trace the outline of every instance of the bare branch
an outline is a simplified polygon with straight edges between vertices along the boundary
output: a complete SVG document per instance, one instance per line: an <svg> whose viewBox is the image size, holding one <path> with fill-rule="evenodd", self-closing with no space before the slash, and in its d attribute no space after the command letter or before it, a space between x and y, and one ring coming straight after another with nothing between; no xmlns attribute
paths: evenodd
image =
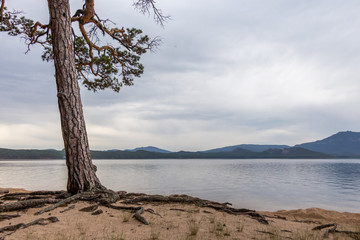
<svg viewBox="0 0 360 240"><path fill-rule="evenodd" d="M155 0L137 0L137 2L135 2L134 1L133 6L138 9L141 13L150 15L150 11L151 12L153 13L155 22L163 26L165 22L171 19L170 16L166 15L163 15L162 11L155 6L156 3Z"/></svg>

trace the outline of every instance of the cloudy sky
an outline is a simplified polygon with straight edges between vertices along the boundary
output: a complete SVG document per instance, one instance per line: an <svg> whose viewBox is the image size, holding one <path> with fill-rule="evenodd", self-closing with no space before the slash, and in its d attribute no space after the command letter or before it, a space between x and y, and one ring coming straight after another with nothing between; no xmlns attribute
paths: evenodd
<svg viewBox="0 0 360 240"><path fill-rule="evenodd" d="M150 36L160 36L163 42L155 54L150 53L143 57L145 72L141 78L135 80L135 85L123 88L119 94L108 91L93 93L82 88L82 99L91 149L125 149L151 145L174 151L183 150L202 150L245 143L264 144L286 144L291 145L321 139L343 130L360 131L360 30L360 2L356 0L204 0L189 1L157 0L158 7L173 18L163 28L155 24L151 16L142 15L132 7L132 1L103 0L95 2L97 13L103 18L110 18L120 26L140 28ZM54 76L53 64L40 61L41 48L35 47L25 56L26 47L21 39L0 33L0 147L15 148L62 149L62 142ZM9 8L23 10L29 17L47 22L47 4L44 0L35 5L33 0L6 1ZM82 0L70 0L73 12L82 5Z"/></svg>

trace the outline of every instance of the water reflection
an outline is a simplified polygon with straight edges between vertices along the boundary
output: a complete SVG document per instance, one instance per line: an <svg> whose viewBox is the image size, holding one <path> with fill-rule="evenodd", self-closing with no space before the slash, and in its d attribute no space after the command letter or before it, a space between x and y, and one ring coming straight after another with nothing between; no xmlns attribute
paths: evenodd
<svg viewBox="0 0 360 240"><path fill-rule="evenodd" d="M129 192L142 192L156 194L164 194L183 193L223 202L231 202L237 207L253 208L259 210L270 210L317 207L343 211L360 212L360 160L308 160L266 159L243 160L94 160L98 168L98 175L104 185L115 190L125 190ZM20 187L34 190L47 189L65 189L66 183L66 168L63 160L53 160L49 161L0 161L0 187Z"/></svg>

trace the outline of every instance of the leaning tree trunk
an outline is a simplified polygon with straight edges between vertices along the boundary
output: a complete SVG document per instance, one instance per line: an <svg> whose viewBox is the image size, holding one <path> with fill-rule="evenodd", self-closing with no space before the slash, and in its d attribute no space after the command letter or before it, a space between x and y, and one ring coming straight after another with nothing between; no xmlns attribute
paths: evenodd
<svg viewBox="0 0 360 240"><path fill-rule="evenodd" d="M69 0L48 0L48 4L50 17L52 40L56 77L58 104L60 113L62 132L66 156L66 162L68 170L68 176L67 191L74 194L75 193L103 188L95 173L96 168L92 163L83 113L78 82L76 76L76 72L70 13Z"/></svg>

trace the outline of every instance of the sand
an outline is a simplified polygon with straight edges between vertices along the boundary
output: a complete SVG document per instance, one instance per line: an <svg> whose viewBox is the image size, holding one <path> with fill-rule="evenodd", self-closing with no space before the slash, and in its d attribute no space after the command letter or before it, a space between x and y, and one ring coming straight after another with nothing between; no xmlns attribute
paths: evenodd
<svg viewBox="0 0 360 240"><path fill-rule="evenodd" d="M326 229L318 231L310 230L318 225L336 222L338 225L337 230L360 231L360 214L352 213L344 213L316 208L293 210L288 211L282 210L275 212L260 212L269 221L269 225L262 224L248 216L240 215L233 215L221 212L208 208L201 208L194 205L184 204L147 204L143 205L145 209L152 209L154 213L145 211L143 215L150 224L146 226L133 218L133 214L127 211L111 209L99 206L103 213L99 215L93 215L89 212L82 212L78 210L92 204L84 201L61 207L39 216L33 215L40 209L34 208L19 212L9 212L0 214L15 214L19 213L21 217L0 221L0 228L21 223L28 223L36 219L56 216L60 221L43 226L36 225L21 229L10 235L5 237L6 240L24 239L28 240L37 239L56 239L60 240L91 239L127 239L131 240L142 239L176 239L229 239L233 240L240 239L322 239ZM330 234L329 239L354 239L343 233ZM2 191L7 190L11 192L23 192L23 189L8 189L0 188L0 197ZM61 213L61 211L74 205L74 209ZM0 232L0 239L9 232ZM360 239L360 234L357 234L358 239Z"/></svg>

